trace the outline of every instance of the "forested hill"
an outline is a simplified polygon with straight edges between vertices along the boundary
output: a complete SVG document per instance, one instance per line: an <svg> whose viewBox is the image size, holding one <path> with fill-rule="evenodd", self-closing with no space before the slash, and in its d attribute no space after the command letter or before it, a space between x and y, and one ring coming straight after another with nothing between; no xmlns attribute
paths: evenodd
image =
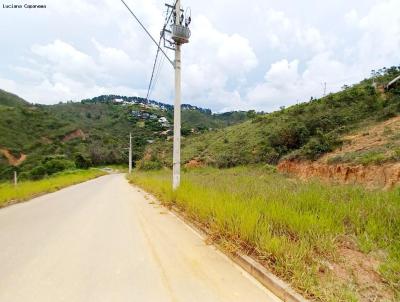
<svg viewBox="0 0 400 302"><path fill-rule="evenodd" d="M400 66L373 71L372 77L351 86L344 86L342 91L330 94L320 99L315 99L268 114L255 116L250 120L243 123L222 129L189 137L183 141L182 154L182 161L191 165L211 165L219 167L229 167L254 163L262 163L277 164L282 158L314 160L340 146L343 142L343 136L353 130L362 129L394 117L400 114L400 80L388 89L384 89L386 84L400 75ZM148 147L146 160L142 161L143 167L171 166L171 159L163 154L168 154L173 145L169 142L161 142ZM392 142L391 148L398 146Z"/></svg>
<svg viewBox="0 0 400 302"><path fill-rule="evenodd" d="M79 102L71 102L48 105L31 104L17 96L4 91L0 91L0 179L10 179L14 169L19 169L21 178L39 178L67 168L127 163L129 132L133 137L133 156L134 160L141 158L145 147L155 141L167 141L172 136L173 106L155 101L147 101L143 98L112 95L102 96ZM221 114L213 114L210 110L184 104L182 114L183 125L182 130L184 136L207 132L233 124L247 120L248 116L247 112L232 112Z"/></svg>

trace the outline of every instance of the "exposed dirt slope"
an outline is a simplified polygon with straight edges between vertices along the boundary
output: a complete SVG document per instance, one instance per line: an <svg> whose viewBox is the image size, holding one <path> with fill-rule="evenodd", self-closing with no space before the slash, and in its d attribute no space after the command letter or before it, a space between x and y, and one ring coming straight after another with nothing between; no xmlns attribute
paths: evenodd
<svg viewBox="0 0 400 302"><path fill-rule="evenodd" d="M400 117L396 117L386 121L361 130L345 137L343 146L324 156L317 161L284 160L278 166L278 170L282 172L292 174L302 179L319 178L323 180L347 184L359 184L364 185L369 188L384 188L388 189L400 184Z"/></svg>
<svg viewBox="0 0 400 302"><path fill-rule="evenodd" d="M21 153L19 158L16 158L9 150L5 149L0 149L0 154L2 154L8 161L10 165L14 166L18 166L21 165L26 159L27 157L28 156L22 153Z"/></svg>
<svg viewBox="0 0 400 302"><path fill-rule="evenodd" d="M62 141L65 142L69 141L76 138L81 138L82 140L86 140L86 134L80 129L78 129L74 131L65 136Z"/></svg>
<svg viewBox="0 0 400 302"><path fill-rule="evenodd" d="M278 171L286 173L292 174L302 179L319 178L326 181L330 181L345 184L359 184L367 186L369 188L390 188L400 184L400 163L379 165L371 165L365 166L361 165L341 164L331 164L316 162L288 161L283 161L278 166Z"/></svg>
<svg viewBox="0 0 400 302"><path fill-rule="evenodd" d="M389 119L389 120L370 127L368 127L351 135L345 136L343 146L324 156L317 162L325 163L331 161L337 158L352 154L355 155L365 153L369 151L378 151L383 154L389 155L395 148L400 146L400 116Z"/></svg>

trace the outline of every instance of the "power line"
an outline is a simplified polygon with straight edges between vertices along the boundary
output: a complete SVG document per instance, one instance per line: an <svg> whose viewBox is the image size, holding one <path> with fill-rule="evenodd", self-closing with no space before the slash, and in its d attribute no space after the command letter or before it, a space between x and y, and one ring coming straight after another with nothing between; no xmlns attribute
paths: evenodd
<svg viewBox="0 0 400 302"><path fill-rule="evenodd" d="M154 62L151 76L150 81L148 87L146 98L147 101L149 98L151 88L154 75L154 74L156 67L157 62L159 53L159 49L157 49L156 56ZM160 39L160 44L161 42L161 37Z"/></svg>
<svg viewBox="0 0 400 302"><path fill-rule="evenodd" d="M149 98L152 90L154 88L156 80L153 85L154 74L156 67L159 54L161 48L159 46L157 49L156 56L154 62L151 76L147 91L146 100L148 101ZM173 10L171 10L170 14L167 16L166 16L164 25L160 35L160 37L158 45L160 45L163 38L165 34L165 30L168 24L173 13ZM156 76L157 78L160 68L161 64L157 65L159 66L157 72L156 71ZM176 5L176 0L174 6L175 7Z"/></svg>
<svg viewBox="0 0 400 302"><path fill-rule="evenodd" d="M159 65L154 78L154 82L151 89L150 94L151 94L154 88L157 84L160 77L160 72L162 68L165 58L163 57L161 57Z"/></svg>
<svg viewBox="0 0 400 302"><path fill-rule="evenodd" d="M120 0L125 6L131 14L136 20L147 34L150 38L156 45L159 51L161 51L168 60L172 65L172 66L176 65L174 63L168 56L160 46L160 43L157 43L150 33L143 24L129 7L125 2L124 0Z"/></svg>

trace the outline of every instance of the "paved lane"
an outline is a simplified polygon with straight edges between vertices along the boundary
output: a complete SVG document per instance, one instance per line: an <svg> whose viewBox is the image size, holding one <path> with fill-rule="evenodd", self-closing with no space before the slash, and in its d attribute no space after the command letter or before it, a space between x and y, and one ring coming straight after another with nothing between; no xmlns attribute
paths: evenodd
<svg viewBox="0 0 400 302"><path fill-rule="evenodd" d="M19 301L24 302L55 302L59 301L78 302L106 302L132 301L136 302L169 301L193 302L198 301L224 301L228 302L241 301L267 301L272 302L280 301L214 248L206 245L200 237L176 217L155 204L151 204L139 190L129 185L123 175L109 175L22 203L5 208L0 210L0 301L9 302Z"/></svg>

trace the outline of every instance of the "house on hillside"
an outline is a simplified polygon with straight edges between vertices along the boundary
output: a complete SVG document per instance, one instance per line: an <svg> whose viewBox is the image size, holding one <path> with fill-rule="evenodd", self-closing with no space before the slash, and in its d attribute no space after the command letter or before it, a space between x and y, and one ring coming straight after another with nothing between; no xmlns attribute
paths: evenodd
<svg viewBox="0 0 400 302"><path fill-rule="evenodd" d="M398 76L392 80L385 86L385 90L390 90L390 89L395 87L399 87L400 83L400 75Z"/></svg>
<svg viewBox="0 0 400 302"><path fill-rule="evenodd" d="M141 113L138 111L132 110L131 112L132 116L137 118L141 117Z"/></svg>
<svg viewBox="0 0 400 302"><path fill-rule="evenodd" d="M166 117L162 117L158 119L158 122L164 127L168 127L170 126L169 122Z"/></svg>

